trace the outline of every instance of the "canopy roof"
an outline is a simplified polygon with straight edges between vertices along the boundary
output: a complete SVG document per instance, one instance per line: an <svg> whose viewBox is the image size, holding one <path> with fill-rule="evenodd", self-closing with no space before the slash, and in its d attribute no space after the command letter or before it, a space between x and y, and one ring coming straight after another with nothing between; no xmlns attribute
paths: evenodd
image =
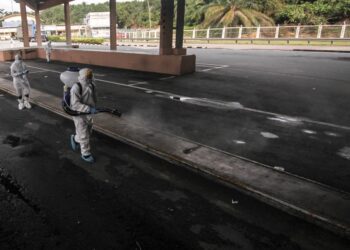
<svg viewBox="0 0 350 250"><path fill-rule="evenodd" d="M66 2L75 1L73 0L23 0L26 2L27 6L34 10L41 10L45 9L58 5L62 4ZM18 3L21 1L19 0L14 0Z"/></svg>

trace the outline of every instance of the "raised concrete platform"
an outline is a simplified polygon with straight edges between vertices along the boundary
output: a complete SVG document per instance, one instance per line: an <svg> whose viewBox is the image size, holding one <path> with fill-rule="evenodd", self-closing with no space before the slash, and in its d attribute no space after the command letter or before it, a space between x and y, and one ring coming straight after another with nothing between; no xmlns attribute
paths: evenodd
<svg viewBox="0 0 350 250"><path fill-rule="evenodd" d="M285 173L213 148L170 134L130 122L124 118L120 119L107 114L97 114L95 118L95 130L121 141L169 161L185 167L244 192L260 200L291 214L321 226L346 237L350 239L350 194L333 189L327 186ZM67 118L71 118L61 110L59 98L47 94L33 89L31 101L35 104ZM0 79L0 89L14 95L12 83L4 79Z"/></svg>
<svg viewBox="0 0 350 250"><path fill-rule="evenodd" d="M74 63L83 63L87 64L107 67L124 69L165 74L177 75L181 75L195 72L196 59L195 55L181 55L181 52L177 55L153 55L129 53L123 53L112 51L100 51L84 50L64 47L60 48L56 47L52 50L52 54L51 56L52 60ZM30 48L19 48L0 50L0 61L10 61L14 60L14 57L19 51L22 55L23 59L35 59L37 58L46 59L45 51L43 48L35 47Z"/></svg>

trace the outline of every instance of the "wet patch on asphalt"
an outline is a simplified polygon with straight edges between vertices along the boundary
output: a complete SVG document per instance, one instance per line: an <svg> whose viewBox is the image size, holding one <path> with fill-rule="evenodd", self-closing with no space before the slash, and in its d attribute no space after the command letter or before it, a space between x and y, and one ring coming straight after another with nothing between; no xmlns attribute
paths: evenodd
<svg viewBox="0 0 350 250"><path fill-rule="evenodd" d="M350 147L345 147L340 150L339 151L337 154L342 157L348 160L350 160Z"/></svg>
<svg viewBox="0 0 350 250"><path fill-rule="evenodd" d="M161 191L157 190L152 192L156 194L163 200L169 200L173 202L176 202L185 199L185 200L188 199L188 196L184 194L184 193L177 190L169 191Z"/></svg>
<svg viewBox="0 0 350 250"><path fill-rule="evenodd" d="M30 144L34 142L31 136L24 137L22 138L18 136L14 135L7 135L5 139L3 140L3 144L5 144L9 145L14 148L19 146L22 145Z"/></svg>
<svg viewBox="0 0 350 250"><path fill-rule="evenodd" d="M45 153L42 152L42 149L31 148L31 149L24 151L19 154L19 156L23 158L27 158L41 156Z"/></svg>
<svg viewBox="0 0 350 250"><path fill-rule="evenodd" d="M12 135L9 135L3 140L3 144L7 144L11 146L12 147L16 147L20 144L21 138L17 136Z"/></svg>
<svg viewBox="0 0 350 250"><path fill-rule="evenodd" d="M39 213L40 212L40 208L35 204L24 196L23 192L23 188L7 173L3 170L5 169L0 168L0 184L3 185L8 192L14 195L25 203L35 211L35 213Z"/></svg>

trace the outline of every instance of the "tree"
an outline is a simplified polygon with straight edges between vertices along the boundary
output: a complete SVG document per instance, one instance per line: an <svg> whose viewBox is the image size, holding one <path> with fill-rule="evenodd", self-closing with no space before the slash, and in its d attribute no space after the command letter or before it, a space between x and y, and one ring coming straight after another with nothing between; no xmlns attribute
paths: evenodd
<svg viewBox="0 0 350 250"><path fill-rule="evenodd" d="M204 18L202 25L206 27L209 26L213 27L224 26L235 26L239 25L248 26L254 26L261 25L266 26L274 24L274 20L263 13L259 11L259 1L245 0L216 0L202 7L202 8L205 13Z"/></svg>
<svg viewBox="0 0 350 250"><path fill-rule="evenodd" d="M306 24L335 23L349 18L350 12L350 0L321 0L297 1L289 0L287 5L285 5L282 9L276 16L277 21L283 23Z"/></svg>

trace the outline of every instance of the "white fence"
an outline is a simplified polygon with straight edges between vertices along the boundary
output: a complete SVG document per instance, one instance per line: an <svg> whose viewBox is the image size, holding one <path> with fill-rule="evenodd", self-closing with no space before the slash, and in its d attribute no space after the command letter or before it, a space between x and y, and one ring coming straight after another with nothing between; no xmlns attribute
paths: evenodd
<svg viewBox="0 0 350 250"><path fill-rule="evenodd" d="M345 23L342 25L309 25L287 26L275 26L267 27L263 26L253 27L234 27L214 28L200 29L184 30L184 40L189 40L193 39L198 40L210 40L231 39L235 40L240 39L267 39L271 40L276 39L288 39L292 40L297 39L335 39L350 39L350 25ZM119 39L142 40L154 40L159 39L159 30L118 30Z"/></svg>

